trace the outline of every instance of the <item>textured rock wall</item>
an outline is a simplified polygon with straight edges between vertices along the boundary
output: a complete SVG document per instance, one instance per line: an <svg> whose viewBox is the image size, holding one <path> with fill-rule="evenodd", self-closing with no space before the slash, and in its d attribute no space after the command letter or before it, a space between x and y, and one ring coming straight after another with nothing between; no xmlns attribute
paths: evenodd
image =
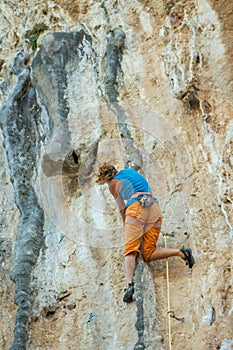
<svg viewBox="0 0 233 350"><path fill-rule="evenodd" d="M165 260L145 265L140 259L136 275L136 302L129 305L123 305L122 294L125 284L123 257L123 227L115 204L106 187L95 185L95 172L102 161L109 160L119 167L134 166L148 178L163 210L163 232L174 232L174 237L167 237L167 244L172 247L191 246L196 260L192 275L179 258L169 260L170 288L170 310L185 322L170 318L172 349L233 349L232 330L233 298L232 283L232 146L232 34L233 12L229 1L134 1L127 3L120 1L47 1L42 4L31 0L26 4L22 1L14 2L4 0L0 6L1 23L0 51L1 131L1 215L0 219L1 305L2 328L0 342L2 349L119 349L169 349ZM158 245L164 246L162 235Z"/></svg>

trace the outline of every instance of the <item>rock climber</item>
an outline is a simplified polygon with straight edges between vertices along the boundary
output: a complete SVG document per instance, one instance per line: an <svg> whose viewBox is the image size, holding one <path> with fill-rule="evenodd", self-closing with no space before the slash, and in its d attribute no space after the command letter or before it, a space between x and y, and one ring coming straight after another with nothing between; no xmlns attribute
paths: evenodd
<svg viewBox="0 0 233 350"><path fill-rule="evenodd" d="M146 262L150 262L155 260L168 258L173 256L177 256L183 259L189 267L191 269L195 262L190 248L183 248L179 249L169 248L157 248L156 246L161 228L162 220L162 214L157 199L153 197L151 187L144 177L132 168L126 168L119 171L111 164L105 163L99 168L97 184L108 184L110 192L114 196L124 223L125 239L124 250L126 278L128 284L124 294L123 301L129 303L133 301L134 287L133 279L137 258L141 255Z"/></svg>

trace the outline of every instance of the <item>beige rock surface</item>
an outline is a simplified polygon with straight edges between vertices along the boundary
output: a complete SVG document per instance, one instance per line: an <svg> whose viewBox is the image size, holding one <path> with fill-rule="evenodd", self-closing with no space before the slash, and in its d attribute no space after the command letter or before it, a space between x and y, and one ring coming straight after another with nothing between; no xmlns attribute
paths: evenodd
<svg viewBox="0 0 233 350"><path fill-rule="evenodd" d="M7 165L7 162L4 149L2 145L3 140L1 132L0 136L1 148L1 168L0 172L1 186L1 207L0 230L0 279L1 283L0 286L1 306L0 315L2 323L0 334L0 341L1 347L7 349L12 339L12 331L14 327L15 319L15 312L16 308L13 303L14 297L14 288L9 276L10 272L12 268L13 252L12 246L15 238L15 233L19 217L17 209L14 202L14 193L10 181L10 177Z"/></svg>
<svg viewBox="0 0 233 350"><path fill-rule="evenodd" d="M81 150L81 170L85 166L96 143L98 143L97 164L108 159L121 168L124 164L125 149L121 139L115 111L107 102L104 82L106 69L105 56L109 31L118 28L125 32L125 45L118 82L118 102L124 111L128 127L143 158L142 173L148 178L163 210L163 232L175 231L175 238L167 237L167 244L172 247L191 246L197 263L191 275L183 262L176 258L169 260L171 309L178 318L184 317L183 323L171 317L172 349L199 350L228 350L233 348L232 326L233 322L232 251L233 222L232 217L232 144L233 130L232 107L232 32L233 14L230 2L202 1L103 1L39 1L16 2L4 0L0 6L1 25L0 70L2 101L16 83L17 77L12 72L16 52L23 50L26 54L25 66L30 66L35 54L25 36L26 31L43 22L48 28L38 39L38 46L44 40L50 48L50 33L76 31L83 27L93 40L92 49L86 42L85 55L77 71L71 67L67 89L69 108L67 129L71 136L71 146L61 148L64 124L57 122L55 112L50 112L55 124L54 133L48 143L42 145L35 187L46 216L44 232L46 248L42 250L33 274L34 303L29 327L30 335L28 349L36 350L73 349L129 350L134 348L138 338L135 326L137 312L135 303L123 305L122 294L125 284L123 253L123 227L115 204L106 187L100 187L95 184L94 172L84 182L82 176L78 178L78 191L73 192L73 181L62 173L63 162L71 149ZM10 182L10 176L4 148L1 146L1 231L1 314L2 324L0 347L5 350L12 344L15 319L14 286L9 277L13 262L12 248L16 236L19 214L14 203L14 190ZM146 265L143 271L144 329L145 349L168 349L167 292L165 260ZM55 161L62 159L56 176L47 176L43 169L43 154L53 154ZM164 246L164 240L160 237L159 246Z"/></svg>

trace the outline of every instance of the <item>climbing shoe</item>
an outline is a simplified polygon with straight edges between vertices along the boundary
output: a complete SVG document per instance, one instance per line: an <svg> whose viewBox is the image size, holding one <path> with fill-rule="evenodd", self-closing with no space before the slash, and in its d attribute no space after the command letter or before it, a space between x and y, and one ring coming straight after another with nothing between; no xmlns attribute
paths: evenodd
<svg viewBox="0 0 233 350"><path fill-rule="evenodd" d="M186 264L187 265L188 265L191 270L192 268L195 263L195 262L194 258L192 254L192 250L189 248L183 248L185 247L181 248L180 250L184 255L185 256L181 259L185 260Z"/></svg>
<svg viewBox="0 0 233 350"><path fill-rule="evenodd" d="M124 290L125 292L123 299L123 302L128 303L130 303L134 301L133 295L134 293L134 286L133 284L129 284L128 288Z"/></svg>

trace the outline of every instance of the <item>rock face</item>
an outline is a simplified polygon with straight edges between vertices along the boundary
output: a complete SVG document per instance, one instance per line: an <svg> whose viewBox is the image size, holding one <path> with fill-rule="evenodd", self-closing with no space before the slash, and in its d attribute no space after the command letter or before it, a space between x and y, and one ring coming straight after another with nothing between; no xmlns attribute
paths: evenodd
<svg viewBox="0 0 233 350"><path fill-rule="evenodd" d="M172 349L199 350L215 349L226 350L233 348L232 327L233 318L232 261L233 213L232 172L233 129L232 114L232 33L233 13L230 1L136 1L125 3L118 1L74 1L51 0L41 4L31 0L26 4L21 0L14 4L7 0L0 3L1 17L0 57L1 125L1 196L0 237L1 314L2 326L0 341L1 349L21 350L68 349L168 349L171 340ZM147 177L163 211L163 233L175 232L167 236L166 243L171 247L191 246L196 262L191 274L181 259L173 258L169 260L170 307L168 311L166 261L158 261L148 264L139 259L135 276L136 302L125 306L122 299L125 282L123 255L123 226L115 203L106 186L99 186L95 183L98 166L105 161L109 161L119 168L132 166ZM162 234L158 245L165 245ZM171 330L169 338L169 313Z"/></svg>

